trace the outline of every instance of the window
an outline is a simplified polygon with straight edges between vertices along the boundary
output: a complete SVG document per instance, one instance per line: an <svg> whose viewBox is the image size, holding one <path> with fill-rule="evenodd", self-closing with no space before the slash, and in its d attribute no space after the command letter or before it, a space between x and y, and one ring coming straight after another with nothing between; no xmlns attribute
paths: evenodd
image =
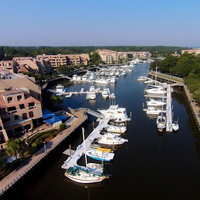
<svg viewBox="0 0 200 200"><path fill-rule="evenodd" d="M16 114L14 117L15 120L18 120L19 118L18 114L17 116Z"/></svg>
<svg viewBox="0 0 200 200"><path fill-rule="evenodd" d="M19 105L20 109L24 109L25 108L24 104L21 104Z"/></svg>
<svg viewBox="0 0 200 200"><path fill-rule="evenodd" d="M9 103L12 101L12 97L8 97L7 100L8 104Z"/></svg>
<svg viewBox="0 0 200 200"><path fill-rule="evenodd" d="M19 102L22 98L22 96L20 95L19 96L18 94L17 99Z"/></svg>
<svg viewBox="0 0 200 200"><path fill-rule="evenodd" d="M34 115L32 111L29 112L29 117L32 118L30 117L34 117Z"/></svg>
<svg viewBox="0 0 200 200"><path fill-rule="evenodd" d="M28 117L27 118L27 113L23 113L22 116L23 119L27 119Z"/></svg>
<svg viewBox="0 0 200 200"><path fill-rule="evenodd" d="M28 102L29 109L32 109L34 107L35 103L33 102L29 103Z"/></svg>
<svg viewBox="0 0 200 200"><path fill-rule="evenodd" d="M9 113L13 113L17 112L16 107L14 106L10 107L8 107L7 110Z"/></svg>

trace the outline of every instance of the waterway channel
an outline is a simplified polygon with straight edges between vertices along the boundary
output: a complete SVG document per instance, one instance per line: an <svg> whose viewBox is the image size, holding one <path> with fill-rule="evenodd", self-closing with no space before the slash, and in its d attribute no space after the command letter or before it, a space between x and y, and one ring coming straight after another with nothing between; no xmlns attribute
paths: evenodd
<svg viewBox="0 0 200 200"><path fill-rule="evenodd" d="M64 109L69 106L73 108L82 107L86 107L95 110L98 108L108 108L110 104L116 103L121 107L126 107L128 113L132 112L132 121L127 123L128 129L124 137L130 141L122 148L115 151L115 156L113 161L106 164L107 172L111 174L111 177L99 184L84 185L75 183L67 179L64 175L64 170L60 168L67 156L61 153L68 147L68 143L61 145L58 150L53 153L25 178L12 189L3 197L7 199L15 198L19 199L42 200L53 200L57 199L62 200L83 200L88 199L92 200L133 199L139 200L154 199L152 200L160 199L164 200L181 199L200 199L200 138L182 93L173 93L173 98L172 102L173 106L174 118L179 120L180 128L178 132L169 134L165 132L162 134L157 134L155 119L149 119L142 110L142 106L145 101L144 96L144 92L145 84L137 82L137 78L142 75L147 75L149 64L138 64L134 70L125 77L121 77L115 85L109 85L110 90L115 93L116 97L115 101L107 100L103 100L99 93L96 100L91 102L86 99L86 95L75 95L70 99L63 98L64 102L54 106ZM75 83L70 83L67 90L79 91L83 87L87 90L91 84ZM74 148L83 141L81 135L70 141ZM92 131L92 122L86 125L87 134Z"/></svg>

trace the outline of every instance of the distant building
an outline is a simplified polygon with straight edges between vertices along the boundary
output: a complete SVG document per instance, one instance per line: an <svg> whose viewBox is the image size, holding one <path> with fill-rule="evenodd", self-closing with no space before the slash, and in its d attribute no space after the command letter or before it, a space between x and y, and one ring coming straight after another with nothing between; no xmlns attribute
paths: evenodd
<svg viewBox="0 0 200 200"><path fill-rule="evenodd" d="M103 50L99 49L98 48L97 52L100 56L103 62L110 64L112 64L114 62L118 62L118 55L117 51L102 49Z"/></svg>
<svg viewBox="0 0 200 200"><path fill-rule="evenodd" d="M37 55L36 58L41 60L42 59L48 59L51 65L51 67L55 68L61 66L74 64L72 65L78 65L82 63L85 65L87 65L90 59L88 54L71 54L63 55L65 54L49 55L44 54L42 55Z"/></svg>
<svg viewBox="0 0 200 200"><path fill-rule="evenodd" d="M134 59L135 58L142 58L147 59L151 57L151 53L147 51L129 51L125 52L118 52L119 59L120 58L128 58L128 55L132 55Z"/></svg>
<svg viewBox="0 0 200 200"><path fill-rule="evenodd" d="M14 61L10 60L12 61L0 61L0 72L2 70L6 70L11 73L13 73L15 64Z"/></svg>
<svg viewBox="0 0 200 200"><path fill-rule="evenodd" d="M186 50L182 50L181 53L182 54L186 52L189 53L193 53L197 55L198 54L200 54L200 49L188 49Z"/></svg>

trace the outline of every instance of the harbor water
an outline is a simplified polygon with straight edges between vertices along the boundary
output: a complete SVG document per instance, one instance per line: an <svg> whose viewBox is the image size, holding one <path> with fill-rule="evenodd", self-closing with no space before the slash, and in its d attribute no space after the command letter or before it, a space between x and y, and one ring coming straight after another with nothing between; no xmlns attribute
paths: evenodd
<svg viewBox="0 0 200 200"><path fill-rule="evenodd" d="M172 101L174 116L174 120L179 119L180 130L175 133L158 133L156 129L156 124L155 119L148 118L143 111L144 95L145 84L137 82L137 78L142 75L146 76L149 69L149 64L138 64L132 72L128 73L126 77L120 77L116 84L105 86L110 88L110 91L115 93L116 100L103 100L101 94L97 94L97 99L92 101L86 100L86 95L74 95L69 99L63 98L63 103L55 105L54 109L64 109L68 107L76 108L80 107L89 108L96 110L99 108L107 108L112 104L117 104L121 107L125 107L128 113L132 112L132 120L127 123L127 132L123 137L129 140L122 148L115 150L115 156L113 161L105 164L106 171L111 175L109 179L97 184L78 184L68 179L64 176L64 170L60 167L68 157L61 152L68 148L69 141L63 144L46 159L28 175L5 194L2 199L9 199L14 198L34 200L76 200L80 199L101 200L131 199L142 200L151 199L155 200L160 199L164 200L183 199L187 200L200 199L200 137L197 131L183 94L174 92ZM68 83L68 91L80 91L82 87L87 91L92 84L86 83ZM81 130L79 135L69 142L74 150L82 141ZM88 135L92 130L92 123L84 125ZM99 87L104 88L100 85L93 85Z"/></svg>

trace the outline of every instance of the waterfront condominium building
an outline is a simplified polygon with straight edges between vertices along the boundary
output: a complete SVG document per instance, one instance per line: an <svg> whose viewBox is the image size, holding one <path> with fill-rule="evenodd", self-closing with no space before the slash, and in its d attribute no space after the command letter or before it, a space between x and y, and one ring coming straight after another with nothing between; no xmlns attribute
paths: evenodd
<svg viewBox="0 0 200 200"><path fill-rule="evenodd" d="M100 50L102 49L98 49L97 52L100 56L103 62L110 64L112 64L114 62L118 62L118 56L117 51L110 50L104 49Z"/></svg>
<svg viewBox="0 0 200 200"><path fill-rule="evenodd" d="M135 58L142 58L147 59L151 57L151 53L147 51L129 51L125 52L118 52L118 53L119 58L126 58L124 59L128 58L128 55L132 55L134 59Z"/></svg>
<svg viewBox="0 0 200 200"><path fill-rule="evenodd" d="M0 103L1 129L6 131L2 131L0 135L2 143L10 138L15 138L20 137L27 131L31 129L42 121L42 115L41 102L36 99L30 95L29 91L27 88L17 89L19 88L7 89L5 87L5 90L1 90L0 93ZM1 138L3 134L4 138Z"/></svg>
<svg viewBox="0 0 200 200"><path fill-rule="evenodd" d="M57 68L56 67L67 65L65 66L73 64L74 65L78 65L82 63L85 65L87 65L89 61L89 59L90 59L88 54L71 54L63 55L65 54L49 55L44 54L42 55L37 55L36 58L39 59L48 59L51 64L51 67Z"/></svg>
<svg viewBox="0 0 200 200"><path fill-rule="evenodd" d="M197 55L198 54L200 54L200 49L188 49L186 50L182 50L181 53L182 54L186 52L189 53L193 53Z"/></svg>

